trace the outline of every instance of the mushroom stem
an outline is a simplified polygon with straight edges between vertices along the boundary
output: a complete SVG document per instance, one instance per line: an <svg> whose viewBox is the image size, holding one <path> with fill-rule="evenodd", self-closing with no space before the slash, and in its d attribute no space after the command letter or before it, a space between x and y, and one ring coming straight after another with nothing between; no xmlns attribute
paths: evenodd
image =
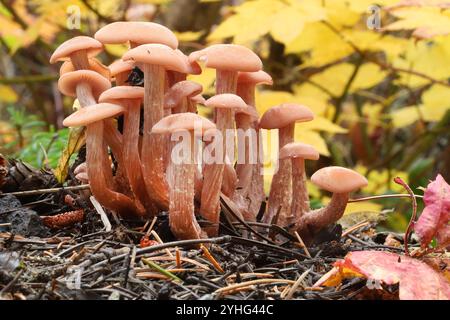
<svg viewBox="0 0 450 320"><path fill-rule="evenodd" d="M214 225L204 228L206 232L209 236L216 236L218 233L220 214L220 194L222 186L224 169L225 168L226 152L226 130L233 126L233 111L225 108L216 108L217 119L216 126L222 136L222 146L223 156L222 163L216 163L205 165L204 170L204 180L202 189L200 214Z"/></svg>
<svg viewBox="0 0 450 320"><path fill-rule="evenodd" d="M89 63L87 54L85 50L81 50L75 52L70 55L70 59L72 63L76 70L87 69L89 69Z"/></svg>
<svg viewBox="0 0 450 320"><path fill-rule="evenodd" d="M195 217L194 210L194 185L196 165L195 166L193 147L195 140L193 132L191 130L190 135L191 152L189 156L182 160L182 162L178 164L170 163L168 170L169 194L170 199L169 210L169 224L172 232L177 239L197 239L201 238L201 229Z"/></svg>
<svg viewBox="0 0 450 320"><path fill-rule="evenodd" d="M216 94L229 93L236 93L237 83L238 73L234 71L221 70L217 69L216 72Z"/></svg>
<svg viewBox="0 0 450 320"><path fill-rule="evenodd" d="M306 178L305 167L303 158L292 158L292 196L291 217L297 222L309 209L309 197L306 185Z"/></svg>
<svg viewBox="0 0 450 320"><path fill-rule="evenodd" d="M126 82L128 78L128 73L126 72L122 72L114 76L115 78L116 87L117 86L123 86L128 84Z"/></svg>
<svg viewBox="0 0 450 320"><path fill-rule="evenodd" d="M107 183L112 177L107 175L112 175L111 170L102 170L109 161L106 156L107 155L106 144L103 140L104 125L103 121L97 121L97 122L87 125L86 137L87 155L87 165L91 191L97 200L105 206L123 216L142 215L144 211L143 208L138 208L130 198L120 193L115 192L108 187Z"/></svg>
<svg viewBox="0 0 450 320"><path fill-rule="evenodd" d="M279 210L279 213L277 224L281 226L286 226L288 214L290 215L292 187L291 178L291 168L292 168L290 159L280 159L278 163L278 170L273 177L270 190L268 202L268 209L263 219L264 223L270 223ZM279 150L287 144L293 142L295 123L292 123L279 129Z"/></svg>
<svg viewBox="0 0 450 320"><path fill-rule="evenodd" d="M306 243L310 243L317 232L329 225L339 220L343 215L348 202L349 197L349 193L333 193L331 200L327 206L316 210L305 213L298 221L295 226L295 228L305 242Z"/></svg>
<svg viewBox="0 0 450 320"><path fill-rule="evenodd" d="M157 65L143 64L145 94L144 95L144 132L141 155L142 155L142 168L145 184L147 188L147 192L157 203L163 209L167 209L169 205L168 185L165 179L164 159L166 140L165 135L152 135L151 131L154 124L163 118L164 110L164 99L165 77L166 72L163 67Z"/></svg>

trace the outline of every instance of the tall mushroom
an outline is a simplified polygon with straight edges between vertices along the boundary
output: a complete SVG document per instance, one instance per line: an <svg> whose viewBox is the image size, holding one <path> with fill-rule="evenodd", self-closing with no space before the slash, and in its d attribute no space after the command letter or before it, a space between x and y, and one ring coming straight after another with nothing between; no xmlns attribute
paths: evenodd
<svg viewBox="0 0 450 320"><path fill-rule="evenodd" d="M271 108L264 113L260 120L260 128L267 129L278 129L279 150L287 144L293 142L295 123L300 122L311 121L314 117L313 113L305 106L290 103L286 103ZM291 196L292 192L291 173L291 163L289 159L279 160L278 170L273 177L268 202L268 207L263 218L263 222L271 223L276 214L279 212L277 223L281 226L287 226L287 218L290 214L291 210Z"/></svg>
<svg viewBox="0 0 450 320"><path fill-rule="evenodd" d="M109 160L107 156L107 146L104 140L104 120L115 116L124 112L123 107L117 105L106 103L101 103L88 106L77 111L66 118L63 123L66 126L72 127L77 126L86 126L87 167L90 186L92 192L95 197L101 204L123 216L140 216L144 214L144 209L131 199L123 194L113 191L108 184L108 181L112 180L112 174L111 170L105 170L109 165Z"/></svg>
<svg viewBox="0 0 450 320"><path fill-rule="evenodd" d="M233 200L237 203L248 219L254 220L259 212L261 205L265 198L263 171L263 165L260 157L263 153L262 146L259 142L260 138L260 132L258 122L258 118L254 119L244 114L236 114L235 120L237 129L241 129L245 131L249 130L254 130L256 134L256 141L253 141L254 147L256 154L256 164L242 163L237 163L236 169L238 180L238 186ZM255 90L256 86L261 84L272 85L273 81L270 75L261 70L256 72L239 72L237 83L237 94L250 106L256 111ZM246 141L245 148L246 154L250 152L250 141Z"/></svg>
<svg viewBox="0 0 450 320"><path fill-rule="evenodd" d="M177 141L178 135L184 132L189 132L183 138L182 145L182 156L172 151L171 162L168 171L168 177L170 193L169 218L169 223L172 233L179 239L197 239L202 237L201 229L197 222L194 212L194 179L196 166L194 156L194 146L197 133L200 137L205 131L215 129L215 125L208 120L192 113L178 113L164 118L154 125L152 131L155 134L172 134L172 141ZM188 141L183 140L188 138Z"/></svg>
<svg viewBox="0 0 450 320"><path fill-rule="evenodd" d="M220 215L219 209L220 209L219 203L224 171L224 168L227 162L227 158L231 160L230 150L227 146L227 131L234 130L234 126L233 122L235 110L239 110L247 108L246 104L239 96L232 94L218 94L205 101L205 105L215 109L217 114L217 120L216 124L218 131L222 136L216 138L222 138L222 144L218 146L221 150L223 157L217 160L221 163L216 162L205 166L205 170L210 169L204 172L204 179L201 198L201 203L200 214L213 224L213 227L206 228L206 232L211 236L217 235ZM232 147L234 150L234 143Z"/></svg>
<svg viewBox="0 0 450 320"><path fill-rule="evenodd" d="M154 214L156 211L152 202L146 191L145 184L142 173L139 151L139 136L140 110L141 102L144 97L144 88L140 87L117 86L103 92L99 98L99 102L104 102L116 104L122 106L126 111L124 115L123 152L123 163L130 186L131 190L136 197L144 206L147 210L149 214Z"/></svg>
<svg viewBox="0 0 450 320"><path fill-rule="evenodd" d="M326 207L305 213L296 224L295 228L301 236L305 243L311 243L315 235L322 229L340 219L344 213L349 197L349 193L357 190L362 187L367 186L368 182L366 178L354 171L346 168L333 166L323 168L315 172L311 177L311 181L318 186L323 189L333 193L331 200Z"/></svg>
<svg viewBox="0 0 450 320"><path fill-rule="evenodd" d="M184 65L182 60L170 47L160 44L148 44L138 46L124 54L123 59L125 61L130 60L134 61L143 67L144 77L144 132L142 146L141 158L143 169L144 179L147 189L147 193L151 195L157 203L163 209L167 209L169 205L168 194L168 187L165 178L164 153L166 143L163 135L151 135L151 127L164 117L164 95L166 70L183 70Z"/></svg>
<svg viewBox="0 0 450 320"><path fill-rule="evenodd" d="M289 143L280 149L279 159L291 159L292 165L292 198L290 219L288 219L288 225L293 222L297 223L304 214L310 210L308 190L306 184L305 159L310 160L319 160L319 154L317 150L310 145L298 142L292 142L294 143Z"/></svg>

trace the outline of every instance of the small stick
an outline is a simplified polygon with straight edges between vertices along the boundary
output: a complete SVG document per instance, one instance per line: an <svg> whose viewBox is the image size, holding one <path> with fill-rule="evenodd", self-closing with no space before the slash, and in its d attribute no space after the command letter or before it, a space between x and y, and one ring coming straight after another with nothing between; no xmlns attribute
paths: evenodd
<svg viewBox="0 0 450 320"><path fill-rule="evenodd" d="M178 248L178 247L175 248L176 256L176 264L177 268L181 268L181 254L179 249Z"/></svg>
<svg viewBox="0 0 450 320"><path fill-rule="evenodd" d="M26 196L39 195L41 194L52 193L57 193L64 190L73 191L89 189L91 185L87 184L83 184L85 185L72 186L55 188L41 189L24 191L5 193L0 194L0 196L3 195Z"/></svg>
<svg viewBox="0 0 450 320"><path fill-rule="evenodd" d="M157 233L153 230L152 229L150 233L154 236L154 237L160 244L164 244L164 243ZM170 251L169 249L165 249L166 253L171 257L173 257L173 255Z"/></svg>
<svg viewBox="0 0 450 320"><path fill-rule="evenodd" d="M253 285L271 283L278 283L293 284L296 282L295 281L284 279L256 279L258 280L253 280L239 283L231 285L218 289L213 293L217 294L221 294L239 289L243 287L247 287Z"/></svg>
<svg viewBox="0 0 450 320"><path fill-rule="evenodd" d="M157 271L171 279L178 282L183 282L181 279L172 273L161 267L155 263L151 261L144 258L142 258L142 260L144 263L152 268Z"/></svg>
<svg viewBox="0 0 450 320"><path fill-rule="evenodd" d="M105 231L108 232L112 230L112 227L110 222L103 208L100 203L96 200L94 196L90 196L90 200L97 212L100 216L103 224L104 224L105 228Z"/></svg>
<svg viewBox="0 0 450 320"><path fill-rule="evenodd" d="M412 202L412 214L406 231L404 237L404 246L405 254L410 257L410 253L408 248L408 244L409 238L415 223L417 214L417 202L415 196L413 192L407 183L403 181L400 177L396 177L395 179L394 177L394 182L404 187L407 191L408 192Z"/></svg>
<svg viewBox="0 0 450 320"><path fill-rule="evenodd" d="M345 237L349 234L358 229L366 226L370 224L370 222L368 221L363 221L359 223L348 228L342 233L341 237Z"/></svg>
<svg viewBox="0 0 450 320"><path fill-rule="evenodd" d="M224 273L224 271L223 269L217 261L209 251L202 243L200 246L200 247L203 252L204 256L211 262L218 272L219 271L220 273Z"/></svg>
<svg viewBox="0 0 450 320"><path fill-rule="evenodd" d="M297 290L300 285L304 280L311 270L311 269L312 268L308 269L299 276L299 277L292 286L285 298L285 299L289 300L292 299L293 295Z"/></svg>
<svg viewBox="0 0 450 320"><path fill-rule="evenodd" d="M411 197L411 195L409 194L389 194L385 195L380 195L364 197L359 198L351 199L348 200L349 203L356 202L373 200L389 198L398 198ZM423 196L421 195L417 195L413 194L412 196L416 198L423 198Z"/></svg>
<svg viewBox="0 0 450 320"><path fill-rule="evenodd" d="M312 257L309 251L297 231L294 232L299 242L305 253L308 257L308 258L312 258Z"/></svg>

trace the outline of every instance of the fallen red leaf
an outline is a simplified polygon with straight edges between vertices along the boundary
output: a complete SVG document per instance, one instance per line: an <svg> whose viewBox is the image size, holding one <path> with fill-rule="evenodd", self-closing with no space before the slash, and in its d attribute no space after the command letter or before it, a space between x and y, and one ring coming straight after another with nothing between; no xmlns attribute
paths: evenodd
<svg viewBox="0 0 450 320"><path fill-rule="evenodd" d="M441 175L438 175L435 180L428 185L424 193L424 199L425 207L414 228L420 239L422 247L427 247L431 241L435 236L439 246L446 246L450 241L450 228L449 224L450 218L450 186Z"/></svg>
<svg viewBox="0 0 450 320"><path fill-rule="evenodd" d="M342 260L335 263L335 267L317 282L314 286L333 286L340 282L341 278L356 277L363 277L389 285L399 284L399 298L402 300L450 300L450 284L447 279L425 263L417 259L389 252L373 251L361 251L350 253Z"/></svg>

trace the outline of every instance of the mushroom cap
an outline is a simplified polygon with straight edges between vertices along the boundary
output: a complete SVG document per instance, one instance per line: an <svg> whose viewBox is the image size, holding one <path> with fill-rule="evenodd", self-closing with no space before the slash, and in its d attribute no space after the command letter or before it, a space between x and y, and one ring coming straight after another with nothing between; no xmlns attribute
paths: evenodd
<svg viewBox="0 0 450 320"><path fill-rule="evenodd" d="M201 94L200 94L190 97L191 101L192 101L198 104L203 104L207 101L206 100Z"/></svg>
<svg viewBox="0 0 450 320"><path fill-rule="evenodd" d="M235 111L235 114L238 115L245 115L250 116L251 120L254 121L258 120L259 119L259 115L256 109L253 107L249 105L248 104L246 108L240 108Z"/></svg>
<svg viewBox="0 0 450 320"><path fill-rule="evenodd" d="M101 63L100 61L95 58L90 58L88 59L89 65L89 69L98 73L104 77L109 80L111 77L111 73L109 68ZM66 73L76 71L71 61L65 61L62 65L60 69L60 75L62 75Z"/></svg>
<svg viewBox="0 0 450 320"><path fill-rule="evenodd" d="M111 84L109 80L102 76L98 73L90 70L79 70L63 74L58 81L58 87L59 91L65 95L73 97L77 96L76 95L76 88L78 84L83 82L88 83L92 90L94 97L97 98L104 91L110 88Z"/></svg>
<svg viewBox="0 0 450 320"><path fill-rule="evenodd" d="M185 67L185 72L182 72L188 74L198 75L202 73L202 70L200 66L197 61L190 61L189 59L181 50L177 49L176 48L175 53L184 61Z"/></svg>
<svg viewBox="0 0 450 320"><path fill-rule="evenodd" d="M314 184L323 189L335 193L349 193L363 187L367 186L368 182L366 178L360 174L352 170L346 168L335 166L330 166L318 170L311 176L311 180Z"/></svg>
<svg viewBox="0 0 450 320"><path fill-rule="evenodd" d="M136 99L143 100L145 91L143 87L133 86L117 86L109 89L101 93L98 100L100 102L105 102L117 104L121 104L121 100Z"/></svg>
<svg viewBox="0 0 450 320"><path fill-rule="evenodd" d="M304 122L313 120L314 115L310 109L305 106L292 103L285 103L278 106L273 107L266 111L263 115L260 120L260 127L264 129L277 129L282 128L292 123L297 122Z"/></svg>
<svg viewBox="0 0 450 320"><path fill-rule="evenodd" d="M124 61L133 60L133 61L146 64L159 65L163 67L168 70L176 71L184 74L185 68L185 64L181 57L177 54L176 54L174 50L167 46L162 44L143 44L128 51L124 54L122 58Z"/></svg>
<svg viewBox="0 0 450 320"><path fill-rule="evenodd" d="M306 144L298 142L293 142L287 144L280 149L279 156L280 159L295 158L301 158L311 160L319 160L319 154L317 150L313 146Z"/></svg>
<svg viewBox="0 0 450 320"><path fill-rule="evenodd" d="M201 50L193 52L189 55L189 61L204 61L206 67L222 70L248 72L255 72L262 69L262 61L253 51L241 45L225 44L216 44Z"/></svg>
<svg viewBox="0 0 450 320"><path fill-rule="evenodd" d="M135 63L132 61L131 60L125 61L118 59L109 65L110 72L112 77L116 76L116 75L124 72L128 72L132 70L135 66Z"/></svg>
<svg viewBox="0 0 450 320"><path fill-rule="evenodd" d="M183 131L187 130L190 131L194 131L194 133L198 135L203 135L204 131L216 129L216 125L209 120L194 113L180 113L167 116L162 119L155 124L152 129L152 133L161 134L165 134Z"/></svg>
<svg viewBox="0 0 450 320"><path fill-rule="evenodd" d="M125 43L129 41L138 44L159 43L170 47L175 50L178 46L178 40L171 30L164 26L153 22L131 21L118 21L106 25L97 31L93 37L102 43L109 44L118 44Z"/></svg>
<svg viewBox="0 0 450 320"><path fill-rule="evenodd" d="M172 108L177 106L181 103L184 98L190 98L197 95L201 93L203 89L202 85L198 83L193 81L186 80L178 82L171 87L166 93L164 99L164 104L166 108Z"/></svg>
<svg viewBox="0 0 450 320"><path fill-rule="evenodd" d="M244 101L240 96L234 94L226 93L224 94L219 94L214 96L210 98L205 101L205 106L213 108L218 108L237 109L242 111L244 109L248 108L247 104Z"/></svg>
<svg viewBox="0 0 450 320"><path fill-rule="evenodd" d="M254 72L239 72L238 76L238 80L237 80L239 84L251 84L256 85L260 84L273 85L273 81L271 76L269 74L262 70Z"/></svg>
<svg viewBox="0 0 450 320"><path fill-rule="evenodd" d="M70 115L63 120L63 125L69 127L84 126L109 118L113 117L125 111L123 107L119 105L108 103L100 103L92 105L80 109Z"/></svg>
<svg viewBox="0 0 450 320"><path fill-rule="evenodd" d="M93 38L86 36L77 36L66 41L61 44L54 52L50 58L50 63L53 64L59 61L65 61L70 60L70 56L75 52L83 50L86 50L89 58L95 56L103 50L103 44L97 40Z"/></svg>

